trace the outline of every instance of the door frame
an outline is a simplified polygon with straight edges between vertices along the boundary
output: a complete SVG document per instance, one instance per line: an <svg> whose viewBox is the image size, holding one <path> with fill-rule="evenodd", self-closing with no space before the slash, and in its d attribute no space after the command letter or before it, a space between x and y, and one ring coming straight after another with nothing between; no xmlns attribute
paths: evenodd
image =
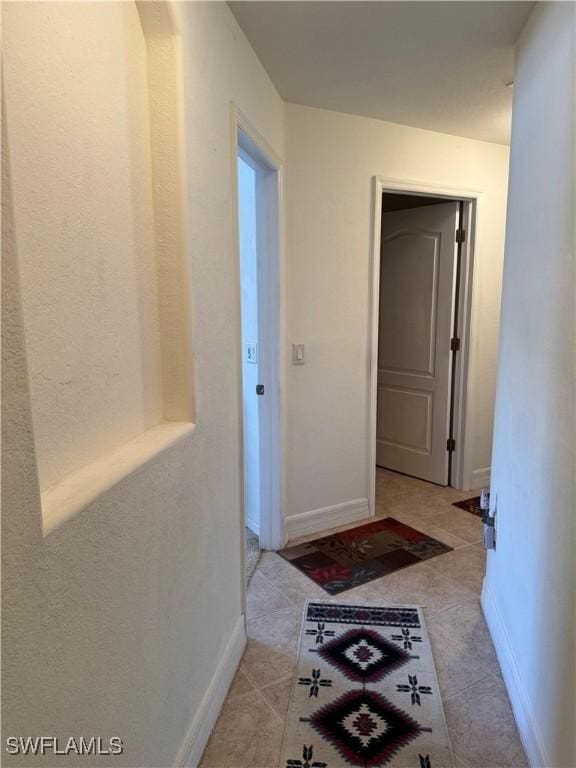
<svg viewBox="0 0 576 768"><path fill-rule="evenodd" d="M371 516L375 514L377 400L378 348L379 307L380 301L380 265L382 198L385 193L392 193L460 200L464 202L464 227L466 231L466 238L461 251L460 294L458 312L458 324L461 346L456 358L454 405L454 433L456 444L452 464L452 487L464 490L471 488L472 480L473 407L475 399L474 387L469 380L469 362L474 356L474 338L470 331L476 315L476 299L473 287L474 262L479 258L478 223L482 205L483 190L416 181L411 179L389 178L377 175L372 179L372 236L369 275L368 375L367 454L367 492Z"/></svg>
<svg viewBox="0 0 576 768"><path fill-rule="evenodd" d="M263 549L280 549L285 543L283 474L281 470L283 457L285 453L282 396L284 389L284 367L281 353L285 331L284 310L284 247L282 211L283 165L281 159L254 127L235 103L231 102L232 237L236 311L236 358L238 410L240 423L238 448L240 459L239 485L241 537L241 558L243 593L245 601L244 571L245 557L243 379L242 372L243 350L241 324L241 284L237 162L240 154L250 159L258 171L256 177L256 209L266 213L257 223L257 248L264 248L267 255L258 265L258 279L263 281L265 299L259 317L259 357L263 379L269 384L259 410L265 416L260 422L260 542ZM267 351L260 355L260 345Z"/></svg>

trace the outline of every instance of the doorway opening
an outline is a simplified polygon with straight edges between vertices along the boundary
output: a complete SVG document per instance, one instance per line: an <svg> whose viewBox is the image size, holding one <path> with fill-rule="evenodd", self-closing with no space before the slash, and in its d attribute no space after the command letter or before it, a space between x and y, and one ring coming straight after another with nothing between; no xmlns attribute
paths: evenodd
<svg viewBox="0 0 576 768"><path fill-rule="evenodd" d="M256 391L260 385L259 358L262 351L259 341L259 315L256 200L256 179L257 169L240 148L238 155L238 200L240 260L242 360L243 426L244 462L244 500L246 547L246 572L248 581L257 566L260 554L260 510L261 500L260 477L260 401Z"/></svg>
<svg viewBox="0 0 576 768"><path fill-rule="evenodd" d="M473 246L478 193L471 197L469 189L462 195L459 191L392 183L376 178L374 220L369 437L370 441L369 496L375 506L374 485L377 466L439 485L463 489L468 487L467 469L470 435L466 433L468 355L472 289Z"/></svg>
<svg viewBox="0 0 576 768"><path fill-rule="evenodd" d="M240 366L240 400L242 419L242 474L241 478L243 506L242 523L242 559L248 579L256 567L261 549L281 548L283 535L280 500L280 261L280 229L279 212L281 169L279 160L240 113L233 108L234 130L233 154L236 207L236 243L240 316L239 360Z"/></svg>

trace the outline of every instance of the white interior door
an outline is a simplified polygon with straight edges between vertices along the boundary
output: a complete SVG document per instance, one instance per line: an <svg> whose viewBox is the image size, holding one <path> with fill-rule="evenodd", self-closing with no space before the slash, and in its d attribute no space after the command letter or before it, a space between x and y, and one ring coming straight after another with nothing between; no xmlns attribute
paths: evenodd
<svg viewBox="0 0 576 768"><path fill-rule="evenodd" d="M281 452L279 363L281 346L280 279L280 162L269 148L262 149L253 135L253 129L246 124L248 132L239 123L245 124L245 118L236 112L239 124L237 177L238 189L238 236L242 321L242 354L244 520L259 536L261 549L281 549L285 544L281 500L280 463Z"/></svg>
<svg viewBox="0 0 576 768"><path fill-rule="evenodd" d="M377 431L377 465L443 485L448 483L448 457L447 444L449 420L451 351L450 346L453 314L458 202L450 202L382 214L382 225L378 363Z"/></svg>
<svg viewBox="0 0 576 768"><path fill-rule="evenodd" d="M261 398L256 395L256 387L260 382L259 368L262 352L259 342L259 295L256 202L256 189L257 171L240 155L238 159L238 196L240 273L241 293L242 382L243 392L243 429L244 503L245 523L255 534L260 535L261 480L260 465L260 428L261 424L260 405Z"/></svg>

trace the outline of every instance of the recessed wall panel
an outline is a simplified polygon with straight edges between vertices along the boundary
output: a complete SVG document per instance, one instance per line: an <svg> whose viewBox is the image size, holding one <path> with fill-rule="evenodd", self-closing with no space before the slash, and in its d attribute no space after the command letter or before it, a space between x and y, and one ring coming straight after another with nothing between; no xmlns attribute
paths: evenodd
<svg viewBox="0 0 576 768"><path fill-rule="evenodd" d="M149 81L149 60L145 36L135 2L116 3L50 3L43 14L36 3L21 3L9 17L9 38L20 42L7 48L3 63L5 117L10 125L10 163L18 231L17 247L36 449L41 490L48 489L162 422L166 417L165 395L176 376L163 377L162 353L167 341L182 335L181 325L187 322L183 312L176 318L161 316L158 296L166 293L165 263L178 272L173 281L181 287L186 278L168 235L179 225L174 220L175 200L154 196L153 145ZM174 143L169 135L165 152L175 154ZM173 355L182 367L185 354ZM162 218L167 210L171 212L167 226ZM180 297L173 291L172 306ZM164 259L159 271L158 252Z"/></svg>
<svg viewBox="0 0 576 768"><path fill-rule="evenodd" d="M379 359L379 368L390 371L423 375L432 375L434 371L434 345L436 321L439 235L435 233L404 233L400 232L383 239L381 257Z"/></svg>
<svg viewBox="0 0 576 768"><path fill-rule="evenodd" d="M432 414L433 392L423 392L385 386L378 386L378 411L381 416L378 421L377 441L391 445L412 449L419 452L430 453L431 447Z"/></svg>

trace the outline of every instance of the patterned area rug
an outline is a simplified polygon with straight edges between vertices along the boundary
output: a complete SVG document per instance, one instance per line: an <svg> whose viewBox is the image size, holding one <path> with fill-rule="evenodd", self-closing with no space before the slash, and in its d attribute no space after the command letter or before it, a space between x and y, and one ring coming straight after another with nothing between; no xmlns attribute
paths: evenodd
<svg viewBox="0 0 576 768"><path fill-rule="evenodd" d="M310 602L305 605L299 652L283 740L281 768L340 768L347 766L402 768L451 768L454 764L429 640L421 610L413 606L394 606L386 607Z"/></svg>
<svg viewBox="0 0 576 768"><path fill-rule="evenodd" d="M480 507L480 498L481 497L477 496L472 498L456 502L453 502L453 507L454 506L469 512L479 517L483 517L483 511Z"/></svg>
<svg viewBox="0 0 576 768"><path fill-rule="evenodd" d="M407 566L449 552L452 548L392 518L387 518L303 544L291 547L278 552L284 558L332 595L340 593Z"/></svg>

